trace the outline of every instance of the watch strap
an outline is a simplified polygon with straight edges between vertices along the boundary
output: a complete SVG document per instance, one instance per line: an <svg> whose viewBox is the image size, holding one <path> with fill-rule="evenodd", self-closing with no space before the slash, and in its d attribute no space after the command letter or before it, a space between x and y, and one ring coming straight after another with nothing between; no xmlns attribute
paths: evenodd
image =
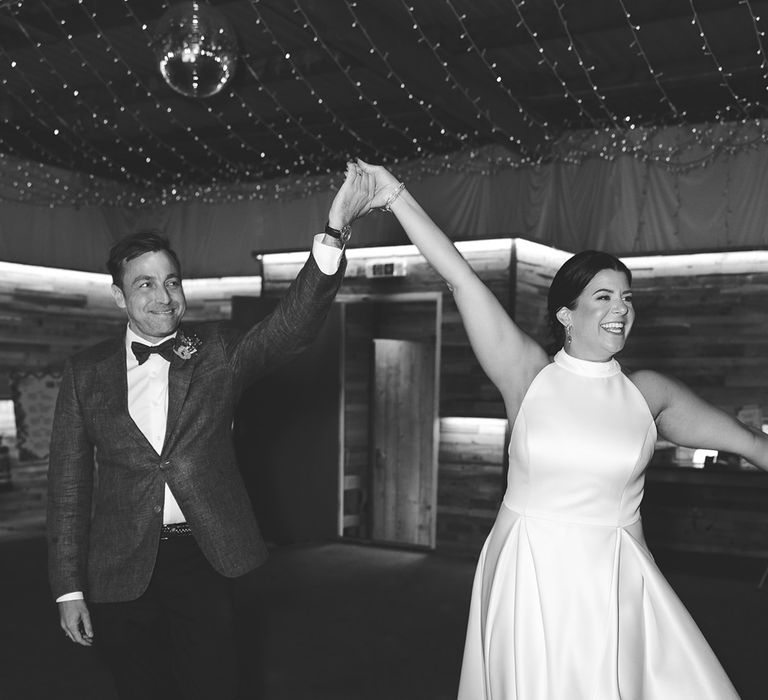
<svg viewBox="0 0 768 700"><path fill-rule="evenodd" d="M325 234L330 236L339 240L344 244L346 244L350 237L351 233L351 226L348 224L339 229L331 227L327 221L324 231Z"/></svg>

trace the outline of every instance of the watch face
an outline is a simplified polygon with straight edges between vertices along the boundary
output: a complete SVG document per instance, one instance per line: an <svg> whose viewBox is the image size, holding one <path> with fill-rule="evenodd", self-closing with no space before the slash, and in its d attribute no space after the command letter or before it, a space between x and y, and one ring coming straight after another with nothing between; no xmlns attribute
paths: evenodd
<svg viewBox="0 0 768 700"><path fill-rule="evenodd" d="M343 243L347 242L351 234L351 225L348 224L343 226L340 230L330 227L330 225L326 223L325 232L326 234L339 240Z"/></svg>

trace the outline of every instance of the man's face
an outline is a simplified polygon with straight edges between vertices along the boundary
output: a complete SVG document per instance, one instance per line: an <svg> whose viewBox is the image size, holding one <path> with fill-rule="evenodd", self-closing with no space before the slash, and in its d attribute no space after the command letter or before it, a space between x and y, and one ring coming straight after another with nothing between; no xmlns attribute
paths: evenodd
<svg viewBox="0 0 768 700"><path fill-rule="evenodd" d="M178 270L172 258L164 251L145 253L125 263L123 273L122 288L112 284L112 293L118 307L125 309L129 320L129 326L135 333L149 342L153 343L175 332L186 310L186 302Z"/></svg>

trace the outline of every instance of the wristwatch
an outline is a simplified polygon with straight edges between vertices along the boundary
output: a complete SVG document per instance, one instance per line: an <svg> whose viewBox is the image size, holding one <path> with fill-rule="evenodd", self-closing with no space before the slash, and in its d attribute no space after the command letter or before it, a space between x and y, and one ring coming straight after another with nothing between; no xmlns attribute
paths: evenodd
<svg viewBox="0 0 768 700"><path fill-rule="evenodd" d="M324 230L325 234L337 239L345 246L351 236L351 226L348 224L343 226L340 230L330 227L329 222L327 222Z"/></svg>

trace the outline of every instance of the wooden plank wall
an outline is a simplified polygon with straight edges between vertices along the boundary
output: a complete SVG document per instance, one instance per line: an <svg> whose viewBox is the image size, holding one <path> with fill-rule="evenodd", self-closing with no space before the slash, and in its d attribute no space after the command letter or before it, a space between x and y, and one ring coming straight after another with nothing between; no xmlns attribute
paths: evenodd
<svg viewBox="0 0 768 700"><path fill-rule="evenodd" d="M124 313L116 307L109 292L109 287L98 284L98 276L85 276L81 279L66 274L55 282L38 273L39 268L26 268L18 266L13 271L5 269L0 277L0 379L0 398L10 398L9 376L12 371L36 372L48 369L60 369L69 355L102 339L124 324Z"/></svg>
<svg viewBox="0 0 768 700"><path fill-rule="evenodd" d="M684 382L705 399L734 415L745 404L760 405L764 416L768 417L768 310L765 303L768 298L768 271L759 273L745 272L725 274L667 275L635 274L637 319L623 363L629 368L650 367L672 375Z"/></svg>
<svg viewBox="0 0 768 700"><path fill-rule="evenodd" d="M109 278L104 275L84 274L63 270L49 270L27 266L2 264L0 272L0 400L11 399L10 376L12 372L32 373L61 370L66 358L75 352L117 333L122 333L126 322L124 311L116 307L109 290ZM11 447L11 487L0 492L0 538L40 535L43 531L45 518L47 459L20 463L10 434L5 433L3 443ZM188 306L185 321L204 322L229 319L231 314L231 295L260 293L261 281L254 277L219 281L186 280L185 284Z"/></svg>
<svg viewBox="0 0 768 700"><path fill-rule="evenodd" d="M504 460L507 421L503 419L470 419L445 417L440 420L437 540L439 550L457 553L476 553L490 530L501 502L505 486Z"/></svg>

